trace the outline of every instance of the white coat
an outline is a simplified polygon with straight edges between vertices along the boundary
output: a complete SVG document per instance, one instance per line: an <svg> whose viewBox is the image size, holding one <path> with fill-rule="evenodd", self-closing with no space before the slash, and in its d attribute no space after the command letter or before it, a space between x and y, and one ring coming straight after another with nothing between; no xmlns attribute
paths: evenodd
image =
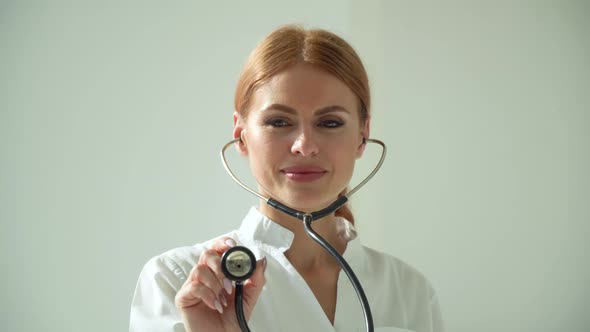
<svg viewBox="0 0 590 332"><path fill-rule="evenodd" d="M256 208L252 208L243 221L240 228L224 235L234 238L238 244L250 248L258 259L267 256L266 281L248 324L252 332L265 331L365 331L362 310L356 294L344 271L340 272L337 288L337 300L333 326L329 321L308 285L283 254L292 245L293 233L262 215ZM363 246L357 237L349 241L343 256L355 272L363 287L369 301L373 316L375 331L444 332L437 296L432 287L422 274L410 266L394 257ZM146 263L139 277L131 307L130 332L150 332L185 331L181 316L174 303L175 294L181 288L193 266L198 262L200 254L213 240L192 246L174 249L153 258ZM355 234L353 226L344 218L337 219L350 233Z"/></svg>

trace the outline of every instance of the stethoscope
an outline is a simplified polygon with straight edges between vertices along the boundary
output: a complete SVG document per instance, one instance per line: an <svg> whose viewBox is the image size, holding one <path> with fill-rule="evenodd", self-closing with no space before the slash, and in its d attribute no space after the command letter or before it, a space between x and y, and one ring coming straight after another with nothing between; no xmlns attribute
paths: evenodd
<svg viewBox="0 0 590 332"><path fill-rule="evenodd" d="M379 162L370 174L347 194L340 197L327 207L321 210L310 213L306 213L289 207L269 197L265 197L242 183L235 175L229 167L225 156L225 152L229 146L237 142L241 142L241 138L237 138L225 144L220 153L224 168L234 181L246 190L263 200L270 206L287 214L303 221L305 231L309 236L333 256L345 272L353 286L361 303L367 331L373 332L373 320L368 300L358 279L349 265L337 250L311 228L311 223L332 213L345 204L351 196L374 176L384 162L387 148L383 142L375 139L363 139L363 144L368 142L379 144L382 148L382 153ZM242 331L250 331L243 312L243 284L254 272L256 266L254 254L247 248L242 246L236 246L229 249L222 255L221 264L222 270L226 277L236 283L235 305L236 315Z"/></svg>

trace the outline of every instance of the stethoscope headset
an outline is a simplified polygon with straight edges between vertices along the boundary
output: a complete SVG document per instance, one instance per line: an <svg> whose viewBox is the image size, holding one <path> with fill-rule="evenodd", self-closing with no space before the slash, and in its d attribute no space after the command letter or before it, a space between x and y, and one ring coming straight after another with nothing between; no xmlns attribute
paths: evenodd
<svg viewBox="0 0 590 332"><path fill-rule="evenodd" d="M289 207L269 197L265 197L242 183L235 175L229 167L225 156L225 152L229 146L237 142L241 142L241 138L236 138L225 144L220 153L223 166L232 179L243 188L266 202L270 206L288 215L303 221L305 232L316 242L335 258L337 262L347 275L355 290L361 304L365 320L366 330L370 332L374 331L372 315L368 300L358 279L350 266L334 247L313 230L311 226L312 222L332 213L345 204L352 195L372 178L380 168L384 161L386 153L386 146L381 140L363 138L363 144L372 143L379 144L382 148L381 156L376 166L370 174L354 188L325 208L311 213L306 213ZM236 283L235 304L236 316L242 331L250 331L243 310L243 283L254 274L256 266L255 256L249 249L243 246L234 246L226 251L221 257L221 268L226 277Z"/></svg>

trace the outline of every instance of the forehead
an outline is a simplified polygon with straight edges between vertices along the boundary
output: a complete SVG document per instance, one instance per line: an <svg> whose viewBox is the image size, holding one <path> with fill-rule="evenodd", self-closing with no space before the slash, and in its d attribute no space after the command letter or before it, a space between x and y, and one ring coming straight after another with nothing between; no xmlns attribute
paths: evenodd
<svg viewBox="0 0 590 332"><path fill-rule="evenodd" d="M354 114L358 111L358 100L356 96L345 83L333 75L311 65L303 64L297 64L277 74L255 91L252 105L254 110L259 109L271 104L276 103L284 104L298 110L313 110L329 106L339 105L347 109Z"/></svg>

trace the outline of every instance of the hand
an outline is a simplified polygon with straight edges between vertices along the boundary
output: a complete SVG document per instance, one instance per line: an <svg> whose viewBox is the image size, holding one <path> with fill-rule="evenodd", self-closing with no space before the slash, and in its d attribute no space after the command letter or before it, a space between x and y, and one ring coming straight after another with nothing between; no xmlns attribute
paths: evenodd
<svg viewBox="0 0 590 332"><path fill-rule="evenodd" d="M221 268L221 255L230 248L236 245L235 241L228 237L223 237L214 241L213 245L202 253L197 264L192 269L186 281L176 295L175 300L176 307L182 314L186 330L191 332L200 331L241 331L235 314L235 297L234 286L224 275ZM265 282L264 271L266 267L266 257L256 262L257 266L253 275L244 283L243 292L243 305L245 317L248 321Z"/></svg>

